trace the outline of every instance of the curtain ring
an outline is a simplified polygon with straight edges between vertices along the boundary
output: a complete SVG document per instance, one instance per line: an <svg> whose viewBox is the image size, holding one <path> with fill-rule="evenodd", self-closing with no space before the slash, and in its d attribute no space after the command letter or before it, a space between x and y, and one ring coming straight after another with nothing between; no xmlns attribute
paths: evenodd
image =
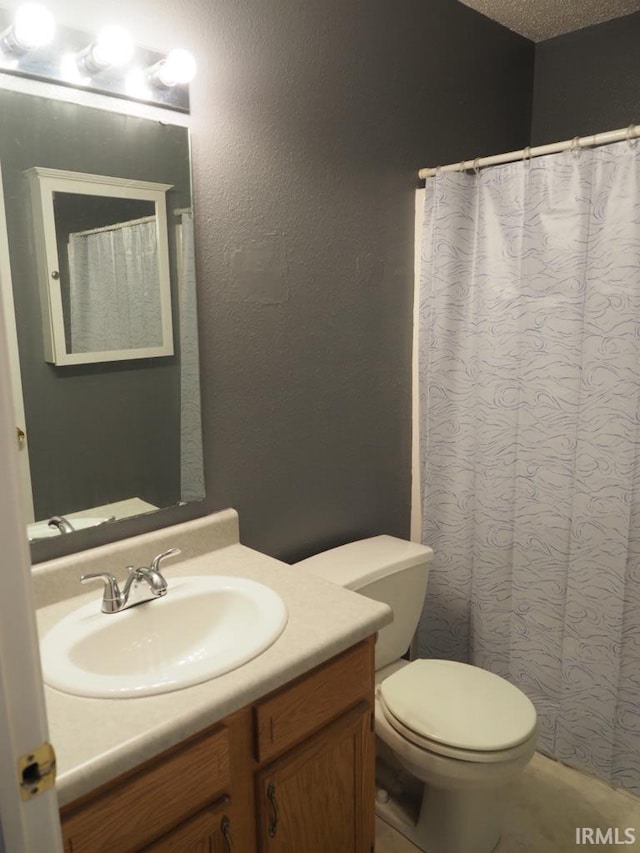
<svg viewBox="0 0 640 853"><path fill-rule="evenodd" d="M473 170L476 175L478 175L480 171L479 160L481 159L478 157L476 157L473 162Z"/></svg>
<svg viewBox="0 0 640 853"><path fill-rule="evenodd" d="M637 140L636 127L633 123L628 126L626 133L626 137L628 145L632 148L636 148Z"/></svg>
<svg viewBox="0 0 640 853"><path fill-rule="evenodd" d="M523 151L523 156L522 158L523 162L528 169L531 165L531 147L527 146Z"/></svg>
<svg viewBox="0 0 640 853"><path fill-rule="evenodd" d="M582 151L580 142L580 138L577 136L573 138L570 148L572 154L575 159L579 158Z"/></svg>

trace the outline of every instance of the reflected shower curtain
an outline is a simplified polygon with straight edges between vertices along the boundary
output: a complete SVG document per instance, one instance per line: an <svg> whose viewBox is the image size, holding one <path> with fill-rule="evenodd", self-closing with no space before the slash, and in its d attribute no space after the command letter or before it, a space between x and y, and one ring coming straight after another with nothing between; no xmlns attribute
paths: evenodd
<svg viewBox="0 0 640 853"><path fill-rule="evenodd" d="M162 344L162 331L156 218L154 216L101 229L70 233L68 247L70 295L69 301L71 352L96 352L158 346Z"/></svg>
<svg viewBox="0 0 640 853"><path fill-rule="evenodd" d="M624 142L591 150L575 151L487 169L476 174L444 173L426 183L420 303L420 380L423 540L435 550L419 637L421 655L469 661L507 678L533 699L540 718L540 750L640 793L640 148Z"/></svg>
<svg viewBox="0 0 640 853"><path fill-rule="evenodd" d="M192 212L182 212L178 228L179 262L180 351L181 411L181 500L185 502L204 499L205 491L201 419L199 361L196 290L194 221Z"/></svg>

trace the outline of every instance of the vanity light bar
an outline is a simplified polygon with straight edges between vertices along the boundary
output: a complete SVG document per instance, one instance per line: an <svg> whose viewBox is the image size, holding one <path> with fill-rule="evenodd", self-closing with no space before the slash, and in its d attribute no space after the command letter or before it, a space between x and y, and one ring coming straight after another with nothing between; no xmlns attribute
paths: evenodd
<svg viewBox="0 0 640 853"><path fill-rule="evenodd" d="M196 74L196 61L186 49L176 49L166 55L136 46L131 36L124 28L112 24L93 37L78 31L56 26L53 16L47 8L37 3L22 4L13 15L6 10L0 10L0 73L6 73L144 102L189 113L189 83Z"/></svg>

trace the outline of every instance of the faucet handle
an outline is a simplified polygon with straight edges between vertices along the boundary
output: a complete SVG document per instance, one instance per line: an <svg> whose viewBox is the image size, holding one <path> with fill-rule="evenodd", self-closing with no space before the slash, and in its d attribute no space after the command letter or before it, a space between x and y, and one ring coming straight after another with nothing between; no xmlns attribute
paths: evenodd
<svg viewBox="0 0 640 853"><path fill-rule="evenodd" d="M153 559L150 567L153 572L159 572L159 569L161 561L166 558L179 555L181 553L181 549L177 548L172 548L158 555Z"/></svg>
<svg viewBox="0 0 640 853"><path fill-rule="evenodd" d="M107 573L96 573L81 576L80 583L84 584L94 580L102 580L104 584L104 590L102 604L102 608L103 612L114 612L118 609L121 602L121 595L116 578L112 575Z"/></svg>

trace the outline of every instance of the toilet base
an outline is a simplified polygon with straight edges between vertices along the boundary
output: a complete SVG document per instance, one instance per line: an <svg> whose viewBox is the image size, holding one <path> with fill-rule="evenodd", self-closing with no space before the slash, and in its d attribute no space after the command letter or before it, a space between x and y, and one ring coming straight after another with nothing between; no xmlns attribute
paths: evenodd
<svg viewBox="0 0 640 853"><path fill-rule="evenodd" d="M375 811L378 817L414 844L424 850L416 836L415 828L418 812L418 808L412 808L413 804L409 804L391 796L384 802L376 801Z"/></svg>
<svg viewBox="0 0 640 853"><path fill-rule="evenodd" d="M501 816L495 789L466 790L459 792L421 784L408 786L398 784L397 769L377 759L377 779L376 814L425 853L492 853L499 841L501 829Z"/></svg>
<svg viewBox="0 0 640 853"><path fill-rule="evenodd" d="M473 828L470 836L468 831L461 827L448 828L446 832L438 832L425 835L424 827L420 826L417 820L415 804L405 802L392 797L385 802L376 802L376 815L382 820L406 838L425 853L490 853L496 849L500 839L500 828L488 838L478 839L477 828Z"/></svg>
<svg viewBox="0 0 640 853"><path fill-rule="evenodd" d="M422 839L428 853L491 853L499 842L501 830L501 822L494 791L477 790L457 792L425 785L425 793L416 825L416 836Z"/></svg>

